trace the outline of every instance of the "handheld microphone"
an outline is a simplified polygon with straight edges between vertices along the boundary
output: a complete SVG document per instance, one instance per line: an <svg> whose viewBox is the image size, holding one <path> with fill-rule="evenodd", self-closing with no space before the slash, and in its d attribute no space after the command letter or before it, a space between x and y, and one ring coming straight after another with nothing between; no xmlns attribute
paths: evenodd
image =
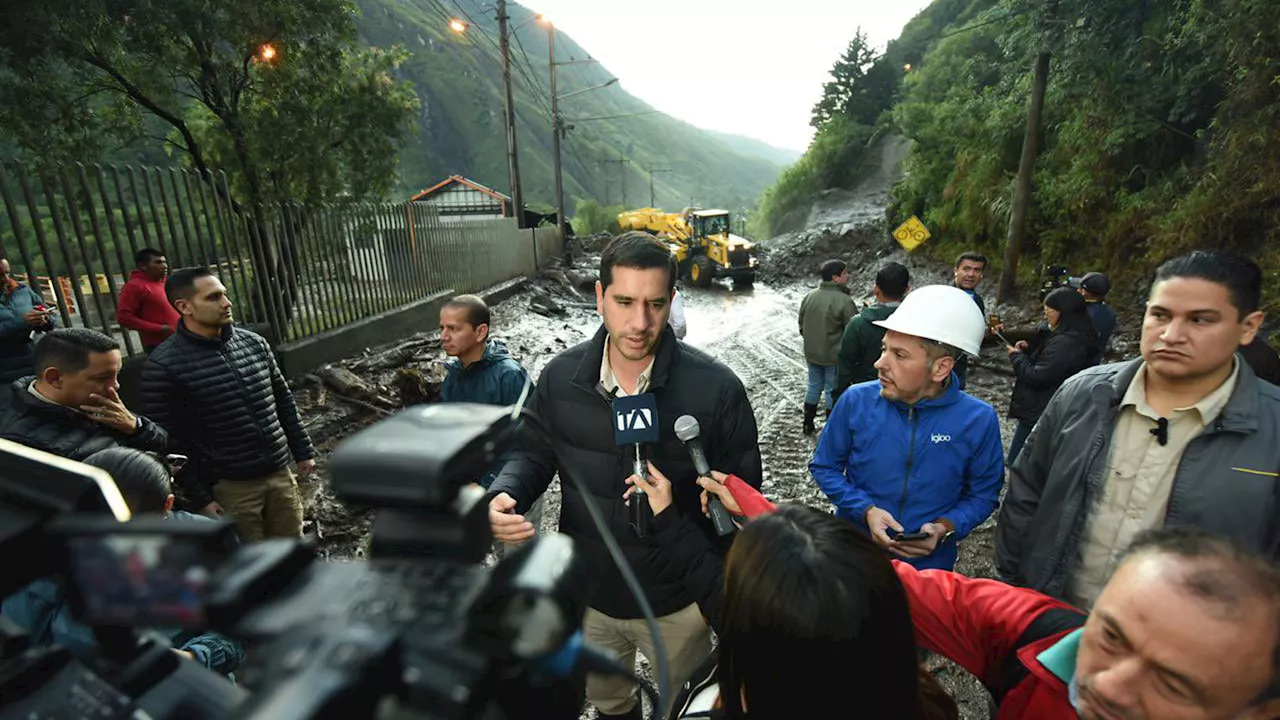
<svg viewBox="0 0 1280 720"><path fill-rule="evenodd" d="M683 415L676 420L674 429L677 436L685 446L700 477L710 477L711 470L700 442L700 425L696 418L689 415ZM714 527L719 537L733 533L735 527L729 514L719 497L709 493L708 509Z"/></svg>
<svg viewBox="0 0 1280 720"><path fill-rule="evenodd" d="M613 402L615 443L620 446L633 446L634 454L633 473L643 478L648 478L647 467L642 456L641 444L654 443L659 440L657 403L653 393L645 393L640 395L616 397ZM644 537L649 534L649 523L652 513L641 485L637 485L630 504L630 523L637 536Z"/></svg>

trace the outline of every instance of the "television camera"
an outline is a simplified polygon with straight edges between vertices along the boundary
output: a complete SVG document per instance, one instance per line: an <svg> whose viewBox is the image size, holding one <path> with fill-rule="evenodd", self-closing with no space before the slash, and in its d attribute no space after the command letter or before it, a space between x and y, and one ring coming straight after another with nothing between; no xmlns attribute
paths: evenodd
<svg viewBox="0 0 1280 720"><path fill-rule="evenodd" d="M0 619L0 720L71 717L290 720L308 718L577 718L581 697L571 689L584 668L634 675L581 644L587 579L570 539L554 533L522 546L490 571L481 566L491 544L485 492L470 483L514 442L520 409L464 404L413 407L357 433L337 447L329 462L330 487L342 502L376 509L368 562L317 562L314 540L271 540L235 547L229 522L181 523L161 519L130 520L129 510L110 476L100 470L0 440L0 554L12 560L0 576L0 598L51 574L65 591L73 616L92 628L97 647L88 655L55 646L26 647L22 630ZM139 628L143 626L210 628L246 642L261 674L253 694L197 664L178 657L165 638Z"/></svg>

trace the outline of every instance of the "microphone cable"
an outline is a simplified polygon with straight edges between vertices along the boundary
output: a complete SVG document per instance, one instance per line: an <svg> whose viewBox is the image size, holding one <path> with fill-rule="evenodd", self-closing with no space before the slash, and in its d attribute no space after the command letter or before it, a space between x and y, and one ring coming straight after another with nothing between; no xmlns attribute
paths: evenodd
<svg viewBox="0 0 1280 720"><path fill-rule="evenodd" d="M611 558L640 609L651 637L656 657L652 659L658 686L653 712L654 718L662 712L662 701L670 696L670 670L665 646L658 628L657 620L638 580L603 518L594 498L577 476L563 469L563 473L582 496L584 503L593 523ZM523 407L523 402L515 411L524 419L530 422L535 430L545 442L550 443L550 434L545 424L537 414ZM610 674L622 674L635 680L642 690L652 691L644 681L606 656L600 656L612 663L616 671ZM594 662L599 661L598 653L593 652ZM584 661L587 656L587 649L584 645Z"/></svg>

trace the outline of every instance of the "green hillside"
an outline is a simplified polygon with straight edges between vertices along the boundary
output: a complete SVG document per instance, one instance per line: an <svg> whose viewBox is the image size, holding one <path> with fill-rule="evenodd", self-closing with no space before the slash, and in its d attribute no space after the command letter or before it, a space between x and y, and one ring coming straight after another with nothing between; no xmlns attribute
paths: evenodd
<svg viewBox="0 0 1280 720"><path fill-rule="evenodd" d="M491 10L483 10L479 1L359 0L361 34L371 46L404 45L413 55L400 69L403 77L412 81L423 105L415 129L403 147L400 165L401 185L407 190L421 189L451 174L463 175L505 192L507 188L497 24ZM780 162L758 157L772 149L760 142L752 151L736 151L722 138L660 113L627 118L611 116L651 113L654 109L616 85L562 100L561 113L572 128L562 144L566 206L571 212L578 198L610 203L645 204L649 203L649 167L670 168L672 172L655 175L656 204L672 208L694 203L738 208L750 206L781 170ZM547 208L553 204L553 180L549 102L548 39L544 26L532 21L532 12L518 5L509 5L513 27L529 22L518 31L519 44L514 43L518 140L526 203ZM597 63L559 67L557 92L561 95L605 83L613 76ZM569 37L556 31L557 60L586 59L588 54ZM447 18L457 14L477 23L461 37L447 28Z"/></svg>
<svg viewBox="0 0 1280 720"><path fill-rule="evenodd" d="M1047 47L1052 55L1020 273L1024 288L1032 285L1040 266L1065 263L1078 273L1096 269L1111 273L1118 301L1141 297L1154 267L1169 257L1197 248L1231 249L1254 257L1267 273L1265 295L1272 310L1280 294L1280 135L1275 130L1280 104L1275 58L1280 57L1280 3L1251 0L1169 3L1115 3L1075 0L1047 4L1015 0L936 0L907 25L882 55L862 53L857 40L836 66L837 76L814 113L818 134L807 153L764 194L757 222L763 233L783 232L817 192L858 183L857 160L873 132L896 132L912 141L902 180L894 187L891 223L917 214L935 235L921 251L946 259L970 247L986 251L999 271L1024 132L1033 65L1038 50Z"/></svg>

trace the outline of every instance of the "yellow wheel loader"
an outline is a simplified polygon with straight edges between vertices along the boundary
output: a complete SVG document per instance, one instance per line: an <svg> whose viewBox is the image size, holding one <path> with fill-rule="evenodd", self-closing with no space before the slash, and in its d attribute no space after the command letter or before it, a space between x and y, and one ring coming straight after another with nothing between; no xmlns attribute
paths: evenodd
<svg viewBox="0 0 1280 720"><path fill-rule="evenodd" d="M644 208L621 213L617 218L622 231L636 230L650 233L665 243L677 260L681 274L695 287L708 287L716 278L729 277L737 289L750 288L754 281L758 262L754 245L749 241L732 233L729 212L725 210L706 210L687 208L678 213L669 213L653 208Z"/></svg>

